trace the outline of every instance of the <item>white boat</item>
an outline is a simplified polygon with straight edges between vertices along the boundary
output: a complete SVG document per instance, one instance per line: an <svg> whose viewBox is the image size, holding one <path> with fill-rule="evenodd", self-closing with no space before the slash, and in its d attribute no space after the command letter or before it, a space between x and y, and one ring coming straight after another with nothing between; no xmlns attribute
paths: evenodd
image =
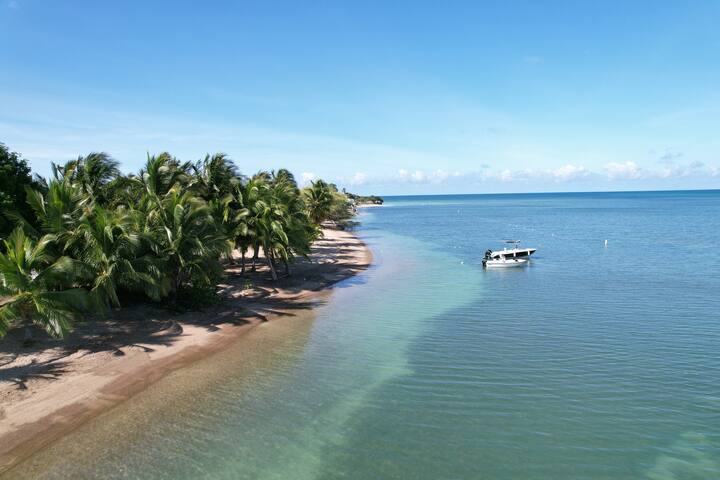
<svg viewBox="0 0 720 480"><path fill-rule="evenodd" d="M504 249L495 251L489 250L485 252L485 259L517 258L529 257L537 250L534 248L519 248L520 240L504 240L506 245ZM508 248L509 245L513 248Z"/></svg>
<svg viewBox="0 0 720 480"><path fill-rule="evenodd" d="M489 259L483 260L484 267L489 268L503 268L520 267L524 266L528 264L528 260L524 258L501 258L499 259Z"/></svg>
<svg viewBox="0 0 720 480"><path fill-rule="evenodd" d="M495 251L487 250L483 260L483 265L487 267L512 267L523 266L528 263L528 258L537 250L534 248L519 248L520 240L505 240L506 245L504 249ZM508 249L508 245L512 247Z"/></svg>

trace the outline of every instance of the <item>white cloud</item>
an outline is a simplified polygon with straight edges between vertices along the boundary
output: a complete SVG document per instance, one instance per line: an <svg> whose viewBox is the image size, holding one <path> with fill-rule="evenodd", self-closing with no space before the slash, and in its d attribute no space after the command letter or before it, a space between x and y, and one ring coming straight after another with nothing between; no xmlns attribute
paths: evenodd
<svg viewBox="0 0 720 480"><path fill-rule="evenodd" d="M717 167L709 166L702 162L698 161L694 161L684 165L668 164L656 172L654 172L658 178L680 178L703 177L715 177L720 175L720 169Z"/></svg>
<svg viewBox="0 0 720 480"><path fill-rule="evenodd" d="M711 166L699 161L693 161L684 165L676 164L673 160L662 162L663 166L658 169L646 169L641 167L634 162L630 161L619 163L614 162L606 164L604 168L606 175L612 180L633 180L666 179L693 178L714 177L720 176L720 169L716 166ZM676 155L672 158L680 158L680 155Z"/></svg>
<svg viewBox="0 0 720 480"><path fill-rule="evenodd" d="M398 172L398 176L401 181L407 181L411 182L420 183L424 182L426 178L425 174L422 170L409 171L405 169L400 169Z"/></svg>
<svg viewBox="0 0 720 480"><path fill-rule="evenodd" d="M316 173L310 172L302 172L301 175L301 186L306 186L316 179L317 177Z"/></svg>
<svg viewBox="0 0 720 480"><path fill-rule="evenodd" d="M516 176L513 171L509 169L506 169L499 173L499 179L505 182L509 182L513 181L516 177Z"/></svg>
<svg viewBox="0 0 720 480"><path fill-rule="evenodd" d="M556 169L550 172L555 179L559 181L565 181L588 177L592 173L583 166L578 166L571 164L567 164Z"/></svg>
<svg viewBox="0 0 720 480"><path fill-rule="evenodd" d="M442 169L438 169L429 171L419 170L410 171L405 169L398 170L397 178L401 181L415 183L442 183L452 178L463 176L463 173L458 171L449 171Z"/></svg>
<svg viewBox="0 0 720 480"><path fill-rule="evenodd" d="M643 168L633 161L613 162L605 164L601 170L592 170L582 165L566 164L554 169L541 170L529 168L525 169L511 169L493 170L486 168L476 171L464 172L439 169L433 170L416 170L400 169L395 177L381 179L377 178L363 183L392 183L396 182L418 184L442 184L451 182L455 183L459 182L475 184L485 182L522 183L528 184L534 182L546 183L551 182L560 183L594 179L601 181L603 177L607 180L641 180L683 178L715 177L720 176L720 168L708 166L701 162L693 162L686 165L672 165L657 169L649 169Z"/></svg>
<svg viewBox="0 0 720 480"><path fill-rule="evenodd" d="M351 178L348 183L353 186L357 186L365 184L367 181L367 176L365 173L361 172L356 172Z"/></svg>
<svg viewBox="0 0 720 480"><path fill-rule="evenodd" d="M628 161L623 163L613 162L607 164L603 167L606 173L611 179L629 179L633 180L643 178L644 174L643 170L633 161Z"/></svg>
<svg viewBox="0 0 720 480"><path fill-rule="evenodd" d="M611 162L598 169L591 169L582 165L566 164L553 169L495 169L483 168L472 171L452 171L441 169L430 170L414 169L399 169L396 174L386 175L367 174L358 172L351 177L340 178L339 185L356 186L362 185L366 188L396 188L405 183L405 188L417 191L469 191L473 189L493 189L518 191L557 188L579 188L580 182L586 187L596 185L611 189L609 182L639 181L656 182L671 182L686 178L690 182L700 179L720 178L720 168L697 162L654 169L644 168L632 161L625 162ZM568 187L558 187L565 183Z"/></svg>

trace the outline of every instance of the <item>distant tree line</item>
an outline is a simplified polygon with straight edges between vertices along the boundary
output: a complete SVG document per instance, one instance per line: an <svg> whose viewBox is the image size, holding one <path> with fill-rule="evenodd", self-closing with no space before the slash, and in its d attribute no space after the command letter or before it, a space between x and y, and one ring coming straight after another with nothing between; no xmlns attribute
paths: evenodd
<svg viewBox="0 0 720 480"><path fill-rule="evenodd" d="M353 202L357 205L368 204L378 205L382 205L384 202L383 198L378 196L372 195L367 196L359 195L347 192L343 189L343 193Z"/></svg>

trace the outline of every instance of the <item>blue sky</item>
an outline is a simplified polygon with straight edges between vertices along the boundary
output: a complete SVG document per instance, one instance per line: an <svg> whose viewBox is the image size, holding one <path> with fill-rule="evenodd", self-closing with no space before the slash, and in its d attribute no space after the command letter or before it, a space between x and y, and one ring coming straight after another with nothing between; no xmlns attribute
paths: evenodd
<svg viewBox="0 0 720 480"><path fill-rule="evenodd" d="M322 177L362 193L397 194L720 188L720 1L422 2L418 1L208 2L108 2L0 0L0 140L29 159L34 170L47 175L51 161L60 162L100 149L120 160L125 171L137 171L149 152L169 151L185 161L199 158L207 152L226 151L248 175L262 168L287 167L303 180Z"/></svg>

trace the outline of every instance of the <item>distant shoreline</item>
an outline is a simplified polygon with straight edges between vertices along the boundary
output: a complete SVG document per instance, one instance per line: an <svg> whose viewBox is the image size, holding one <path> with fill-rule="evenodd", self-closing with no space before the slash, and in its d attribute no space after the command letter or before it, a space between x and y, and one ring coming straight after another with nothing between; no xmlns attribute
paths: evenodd
<svg viewBox="0 0 720 480"><path fill-rule="evenodd" d="M171 372L223 349L261 323L276 320L289 312L301 310L311 314L314 305L331 291L333 285L366 269L372 261L372 252L353 233L325 229L323 238L314 244L310 261L300 261L294 268L293 275L275 285L262 280L268 274L262 270L254 276L240 276L231 268L223 290L224 302L209 310L176 315L160 310L147 311L141 307L127 309L126 315L134 316L133 321L166 327L147 333L143 339L131 338L120 334L110 338L99 334L99 344L79 345L71 352L60 350L56 344L29 354L18 350L16 358L0 367L0 475L88 421L134 396ZM253 288L246 288L249 281L253 282Z"/></svg>

